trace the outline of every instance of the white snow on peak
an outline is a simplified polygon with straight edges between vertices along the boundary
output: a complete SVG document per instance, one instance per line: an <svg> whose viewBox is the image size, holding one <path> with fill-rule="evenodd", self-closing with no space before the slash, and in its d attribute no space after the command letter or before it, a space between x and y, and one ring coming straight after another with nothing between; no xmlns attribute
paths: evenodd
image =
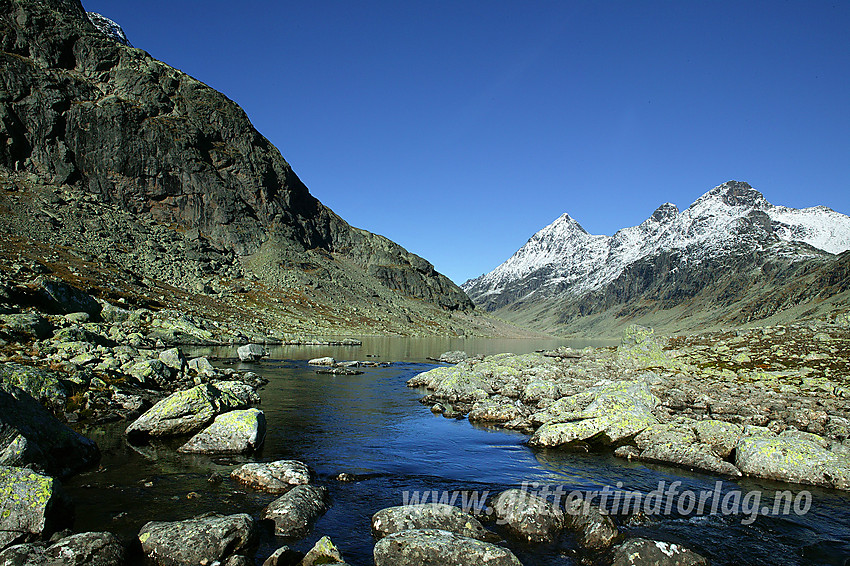
<svg viewBox="0 0 850 566"><path fill-rule="evenodd" d="M87 12L86 14L89 20L100 32L124 45L132 47L120 25L108 18L96 12Z"/></svg>
<svg viewBox="0 0 850 566"><path fill-rule="evenodd" d="M598 288L614 280L632 263L663 251L678 251L688 263L695 264L716 254L746 250L762 250L771 246L785 257L803 259L818 256L816 251L805 252L805 248L773 245L782 242L801 242L834 255L850 249L850 217L821 206L803 209L771 205L762 194L745 183L730 181L705 193L682 213L671 203L662 204L646 221L637 226L621 229L612 236L588 234L569 214L564 214L530 238L517 252L491 272L461 285L479 303L482 297L502 294L507 287L524 279L530 294L542 290L556 290L575 295Z"/></svg>

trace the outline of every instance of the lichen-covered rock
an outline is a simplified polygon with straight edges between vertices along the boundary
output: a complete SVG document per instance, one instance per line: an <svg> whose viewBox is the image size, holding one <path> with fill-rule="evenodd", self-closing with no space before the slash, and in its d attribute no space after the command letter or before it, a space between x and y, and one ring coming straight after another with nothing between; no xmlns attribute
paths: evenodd
<svg viewBox="0 0 850 566"><path fill-rule="evenodd" d="M336 364L336 360L332 357L321 357L319 358L315 358L308 360L308 365L328 366L332 366Z"/></svg>
<svg viewBox="0 0 850 566"><path fill-rule="evenodd" d="M184 373L188 366L188 363L180 348L172 348L161 351L158 357L160 361L176 373L180 374Z"/></svg>
<svg viewBox="0 0 850 566"><path fill-rule="evenodd" d="M743 427L737 424L711 419L708 419L694 422L693 427L700 443L710 446L715 453L722 458L728 458L737 445L743 433Z"/></svg>
<svg viewBox="0 0 850 566"><path fill-rule="evenodd" d="M64 477L96 463L100 457L99 449L93 441L79 434L60 422L32 397L17 387L0 383L0 465L35 467L53 476Z"/></svg>
<svg viewBox="0 0 850 566"><path fill-rule="evenodd" d="M57 373L39 368L7 362L0 365L0 382L19 388L36 399L44 405L57 409L63 406L67 397L67 388Z"/></svg>
<svg viewBox="0 0 850 566"><path fill-rule="evenodd" d="M686 548L676 544L639 538L634 538L627 541L615 549L612 566L708 566L709 562L706 558Z"/></svg>
<svg viewBox="0 0 850 566"><path fill-rule="evenodd" d="M498 521L506 526L512 534L529 542L553 542L564 525L564 519L563 512L551 503L540 497L520 489L509 489L496 496L491 505Z"/></svg>
<svg viewBox="0 0 850 566"><path fill-rule="evenodd" d="M738 443L735 452L736 456L735 461L737 467L745 474L775 480L850 490L850 458L843 452L828 450L828 441L816 435L794 431L787 431L777 436L763 432L756 436L747 436L748 428Z"/></svg>
<svg viewBox="0 0 850 566"><path fill-rule="evenodd" d="M208 377L214 377L217 373L215 368L206 357L197 357L199 358L194 358L188 361L188 369L195 372L198 375Z"/></svg>
<svg viewBox="0 0 850 566"><path fill-rule="evenodd" d="M4 314L0 315L0 322L5 328L7 332L23 336L34 339L43 339L49 337L52 332L52 325L43 317L34 313L22 313L18 314Z"/></svg>
<svg viewBox="0 0 850 566"><path fill-rule="evenodd" d="M169 387L174 375L174 370L158 359L151 359L138 362L129 369L128 373L143 385L150 387L165 389Z"/></svg>
<svg viewBox="0 0 850 566"><path fill-rule="evenodd" d="M655 338L653 329L636 325L630 325L625 329L622 340L617 352L620 360L624 363L639 369L644 369L669 366L670 361L664 352L659 340Z"/></svg>
<svg viewBox="0 0 850 566"><path fill-rule="evenodd" d="M149 522L142 527L138 535L145 556L157 566L184 566L222 562L235 555L244 555L257 543L258 534L255 522L249 515L243 513L226 516L215 514L204 515L183 521L167 522Z"/></svg>
<svg viewBox="0 0 850 566"><path fill-rule="evenodd" d="M309 484L312 475L306 464L293 460L279 460L274 462L262 463L247 463L232 471L231 477L253 488L272 493L283 493L287 491L294 485Z"/></svg>
<svg viewBox="0 0 850 566"><path fill-rule="evenodd" d="M439 356L438 361L444 363L456 364L466 360L470 356L464 351L447 351Z"/></svg>
<svg viewBox="0 0 850 566"><path fill-rule="evenodd" d="M520 566L520 562L510 550L494 544L463 536L459 534L437 529L415 529L403 531L386 536L377 542L373 551L375 566L420 566L424 565L465 566Z"/></svg>
<svg viewBox="0 0 850 566"><path fill-rule="evenodd" d="M568 503L564 513L564 526L575 533L577 542L582 548L599 551L608 548L615 541L619 534L617 527L609 516L602 513L599 508L580 500L575 500Z"/></svg>
<svg viewBox="0 0 850 566"><path fill-rule="evenodd" d="M212 424L194 436L177 451L187 453L230 453L243 454L253 452L261 446L265 438L266 424L264 413L257 409L248 409L231 411L217 416Z"/></svg>
<svg viewBox="0 0 850 566"><path fill-rule="evenodd" d="M468 415L469 422L498 423L504 423L509 422L522 416L522 411L514 402L509 399L493 400L495 399L485 399L474 404L472 409Z"/></svg>
<svg viewBox="0 0 850 566"><path fill-rule="evenodd" d="M712 446L698 442L697 436L694 431L695 421L682 420L677 422L652 425L643 431L635 437L635 442L640 451L639 458L646 461L670 463L689 468L703 470L731 476L740 476L741 472L732 464L724 460L713 450ZM723 431L730 431L734 429L713 425L712 430Z"/></svg>
<svg viewBox="0 0 850 566"><path fill-rule="evenodd" d="M124 545L118 537L108 532L87 532L68 536L52 544L23 544L10 547L0 553L0 564L6 565L49 566L120 566L126 563L126 550Z"/></svg>
<svg viewBox="0 0 850 566"><path fill-rule="evenodd" d="M33 535L48 535L71 524L70 504L63 494L59 482L53 478L35 472L26 468L0 466L0 543L8 544L14 541L25 540Z"/></svg>
<svg viewBox="0 0 850 566"><path fill-rule="evenodd" d="M237 348L237 353L240 360L244 362L248 362L257 361L263 358L266 354L264 347L258 344L251 343L249 344L243 345Z"/></svg>
<svg viewBox="0 0 850 566"><path fill-rule="evenodd" d="M130 440L140 440L148 436L161 437L196 433L207 425L219 414L232 410L246 408L250 405L245 398L224 387L220 389L209 384L202 384L187 390L174 393L157 403L125 429Z"/></svg>
<svg viewBox="0 0 850 566"><path fill-rule="evenodd" d="M341 553L328 536L324 536L318 540L299 563L298 566L308 566L329 565L333 564L340 565L345 563Z"/></svg>
<svg viewBox="0 0 850 566"><path fill-rule="evenodd" d="M652 411L659 402L644 381L624 381L596 387L589 391L579 394L585 402L589 394L593 398L580 412L558 417L565 419L570 418L570 422L557 422L558 419L548 422L539 428L529 441L529 445L539 447L553 447L572 443L578 441L588 441L606 444L614 444L634 436L649 426L658 422Z"/></svg>
<svg viewBox="0 0 850 566"><path fill-rule="evenodd" d="M499 541L500 537L484 528L476 518L454 506L436 503L408 505L386 508L374 514L372 518L372 534L379 539L397 532L413 529L439 529L456 533L467 537L485 541Z"/></svg>
<svg viewBox="0 0 850 566"><path fill-rule="evenodd" d="M274 521L276 534L288 538L301 538L308 533L317 519L328 510L327 488L310 485L297 485L267 506L263 511L261 516L265 520Z"/></svg>

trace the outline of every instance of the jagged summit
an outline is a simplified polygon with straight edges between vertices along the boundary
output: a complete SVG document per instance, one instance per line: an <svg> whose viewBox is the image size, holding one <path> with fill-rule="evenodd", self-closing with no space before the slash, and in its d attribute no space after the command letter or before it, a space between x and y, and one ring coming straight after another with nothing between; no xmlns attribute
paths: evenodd
<svg viewBox="0 0 850 566"><path fill-rule="evenodd" d="M100 31L105 35L126 46L132 47L132 46L121 26L112 20L96 12L87 12L86 14L90 22Z"/></svg>
<svg viewBox="0 0 850 566"><path fill-rule="evenodd" d="M823 207L796 209L770 204L762 194L745 182L730 181L709 190L681 213L673 203L662 204L640 225L621 229L612 236L592 235L574 228L578 223L565 214L533 236L524 246L490 273L465 283L461 286L477 304L493 310L519 303L528 304L543 298L558 297L561 301L584 297L591 293L603 293L615 281L625 288L613 293L618 297L628 297L638 287L653 283L648 273L641 274L642 284L631 283L626 280L642 265L664 255L667 270L696 272L716 263L719 258L759 257L763 260L778 258L791 263L826 257L850 249L850 217Z"/></svg>
<svg viewBox="0 0 850 566"><path fill-rule="evenodd" d="M650 218L660 223L667 223L673 221L679 213L678 207L674 204L669 202L661 205L654 211Z"/></svg>

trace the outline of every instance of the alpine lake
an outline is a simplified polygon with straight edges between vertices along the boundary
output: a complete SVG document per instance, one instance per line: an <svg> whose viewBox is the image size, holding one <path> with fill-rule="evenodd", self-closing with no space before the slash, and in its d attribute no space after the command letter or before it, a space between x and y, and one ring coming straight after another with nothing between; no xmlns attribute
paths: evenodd
<svg viewBox="0 0 850 566"><path fill-rule="evenodd" d="M252 364L237 362L235 348L195 348L186 354L216 357L219 364L253 371L270 381L260 391L268 428L264 445L258 453L244 457L218 457L178 454L179 441L131 447L123 436L125 421L80 429L99 444L102 452L101 468L76 476L64 486L76 505L76 531L107 531L133 538L146 521L182 520L208 512L227 514L246 512L256 517L276 496L244 487L229 478L230 471L244 462L295 459L305 463L316 472L315 483L328 487L332 505L305 539L295 541L276 538L271 527L262 529L257 565L283 544L306 553L320 537L328 535L350 565L372 564L371 516L380 509L412 501L435 502L434 495L458 506L478 502L482 510L487 497L509 488L560 488L565 491L600 492L606 488L648 493L678 481L680 490L713 491L722 478L722 492L739 491L744 501L754 502L754 491L762 492L761 501L772 501L775 491L789 490L796 496L805 489L811 494L811 505L805 514L679 513L675 505L671 513L658 516L617 516L618 527L627 535L680 543L710 558L713 565L844 565L850 554L850 493L744 478L733 481L708 474L615 458L609 451L596 453L529 449L525 434L473 425L465 419L443 418L418 401L425 393L405 386L407 379L438 364L427 359L451 350L463 350L471 355L507 352L524 353L566 345L576 348L614 344L575 341L364 337L360 347L269 346L270 357ZM525 565L566 565L582 563L570 534L566 532L555 545L525 544L507 538L505 543ZM362 375L326 375L307 365L307 359L319 357L389 363L386 367L362 367ZM501 530L484 515L481 522L501 534ZM338 481L340 473L353 474L355 481ZM217 474L222 481L208 481Z"/></svg>

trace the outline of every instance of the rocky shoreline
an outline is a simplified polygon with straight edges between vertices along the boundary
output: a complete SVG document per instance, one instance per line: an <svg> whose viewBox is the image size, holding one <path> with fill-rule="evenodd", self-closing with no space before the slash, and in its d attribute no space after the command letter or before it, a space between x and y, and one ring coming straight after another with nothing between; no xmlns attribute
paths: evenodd
<svg viewBox="0 0 850 566"><path fill-rule="evenodd" d="M573 350L568 348L525 355L504 354L467 360L421 373L408 381L408 386L424 388L428 393L421 401L432 406L432 412L531 434L529 445L536 449L558 448L584 451L606 449L621 457L669 464L731 477L748 476L850 491L850 383L847 379L850 361L850 327L841 323L829 325L794 325L669 338L656 337L650 329L630 326L618 348Z"/></svg>
<svg viewBox="0 0 850 566"><path fill-rule="evenodd" d="M180 521L146 523L129 542L106 532L72 533L73 502L62 491L61 480L98 465L99 447L64 424L126 421L125 441L140 445L159 438L178 438L180 453L250 454L262 446L266 427L258 392L266 381L256 373L214 366L207 357L187 358L178 344L184 336L219 342L223 338L201 321L145 309L132 310L96 300L74 287L55 281L40 285L43 310L0 314L0 425L3 431L0 453L0 490L6 494L0 515L0 563L52 564L58 560L83 564L255 564L260 525L272 525L275 535L294 542L306 537L331 504L327 490L303 463L291 460L246 464L234 469L230 477L249 488L277 495L260 513L209 514ZM440 360L451 363L414 376L407 385L429 390L423 400L438 414L526 432L533 449L613 450L617 456L677 465L730 477L746 475L844 490L850 489L850 400L846 380L850 333L845 325L793 326L664 339L641 327L630 327L619 347L471 357L461 352L446 353ZM511 489L495 495L476 515L436 503L377 510L372 522L375 564L519 564L510 544L548 544L567 532L576 540L576 559L587 564L708 564L705 558L682 546L630 537L602 507L579 501L563 507L529 492ZM341 553L326 536L304 555L284 546L265 559L264 565L345 563ZM318 372L349 375L380 362L340 362L332 358L316 358L307 363ZM237 349L240 360L257 362L267 354L263 346L252 342ZM356 341L338 341L338 345L357 346Z"/></svg>

